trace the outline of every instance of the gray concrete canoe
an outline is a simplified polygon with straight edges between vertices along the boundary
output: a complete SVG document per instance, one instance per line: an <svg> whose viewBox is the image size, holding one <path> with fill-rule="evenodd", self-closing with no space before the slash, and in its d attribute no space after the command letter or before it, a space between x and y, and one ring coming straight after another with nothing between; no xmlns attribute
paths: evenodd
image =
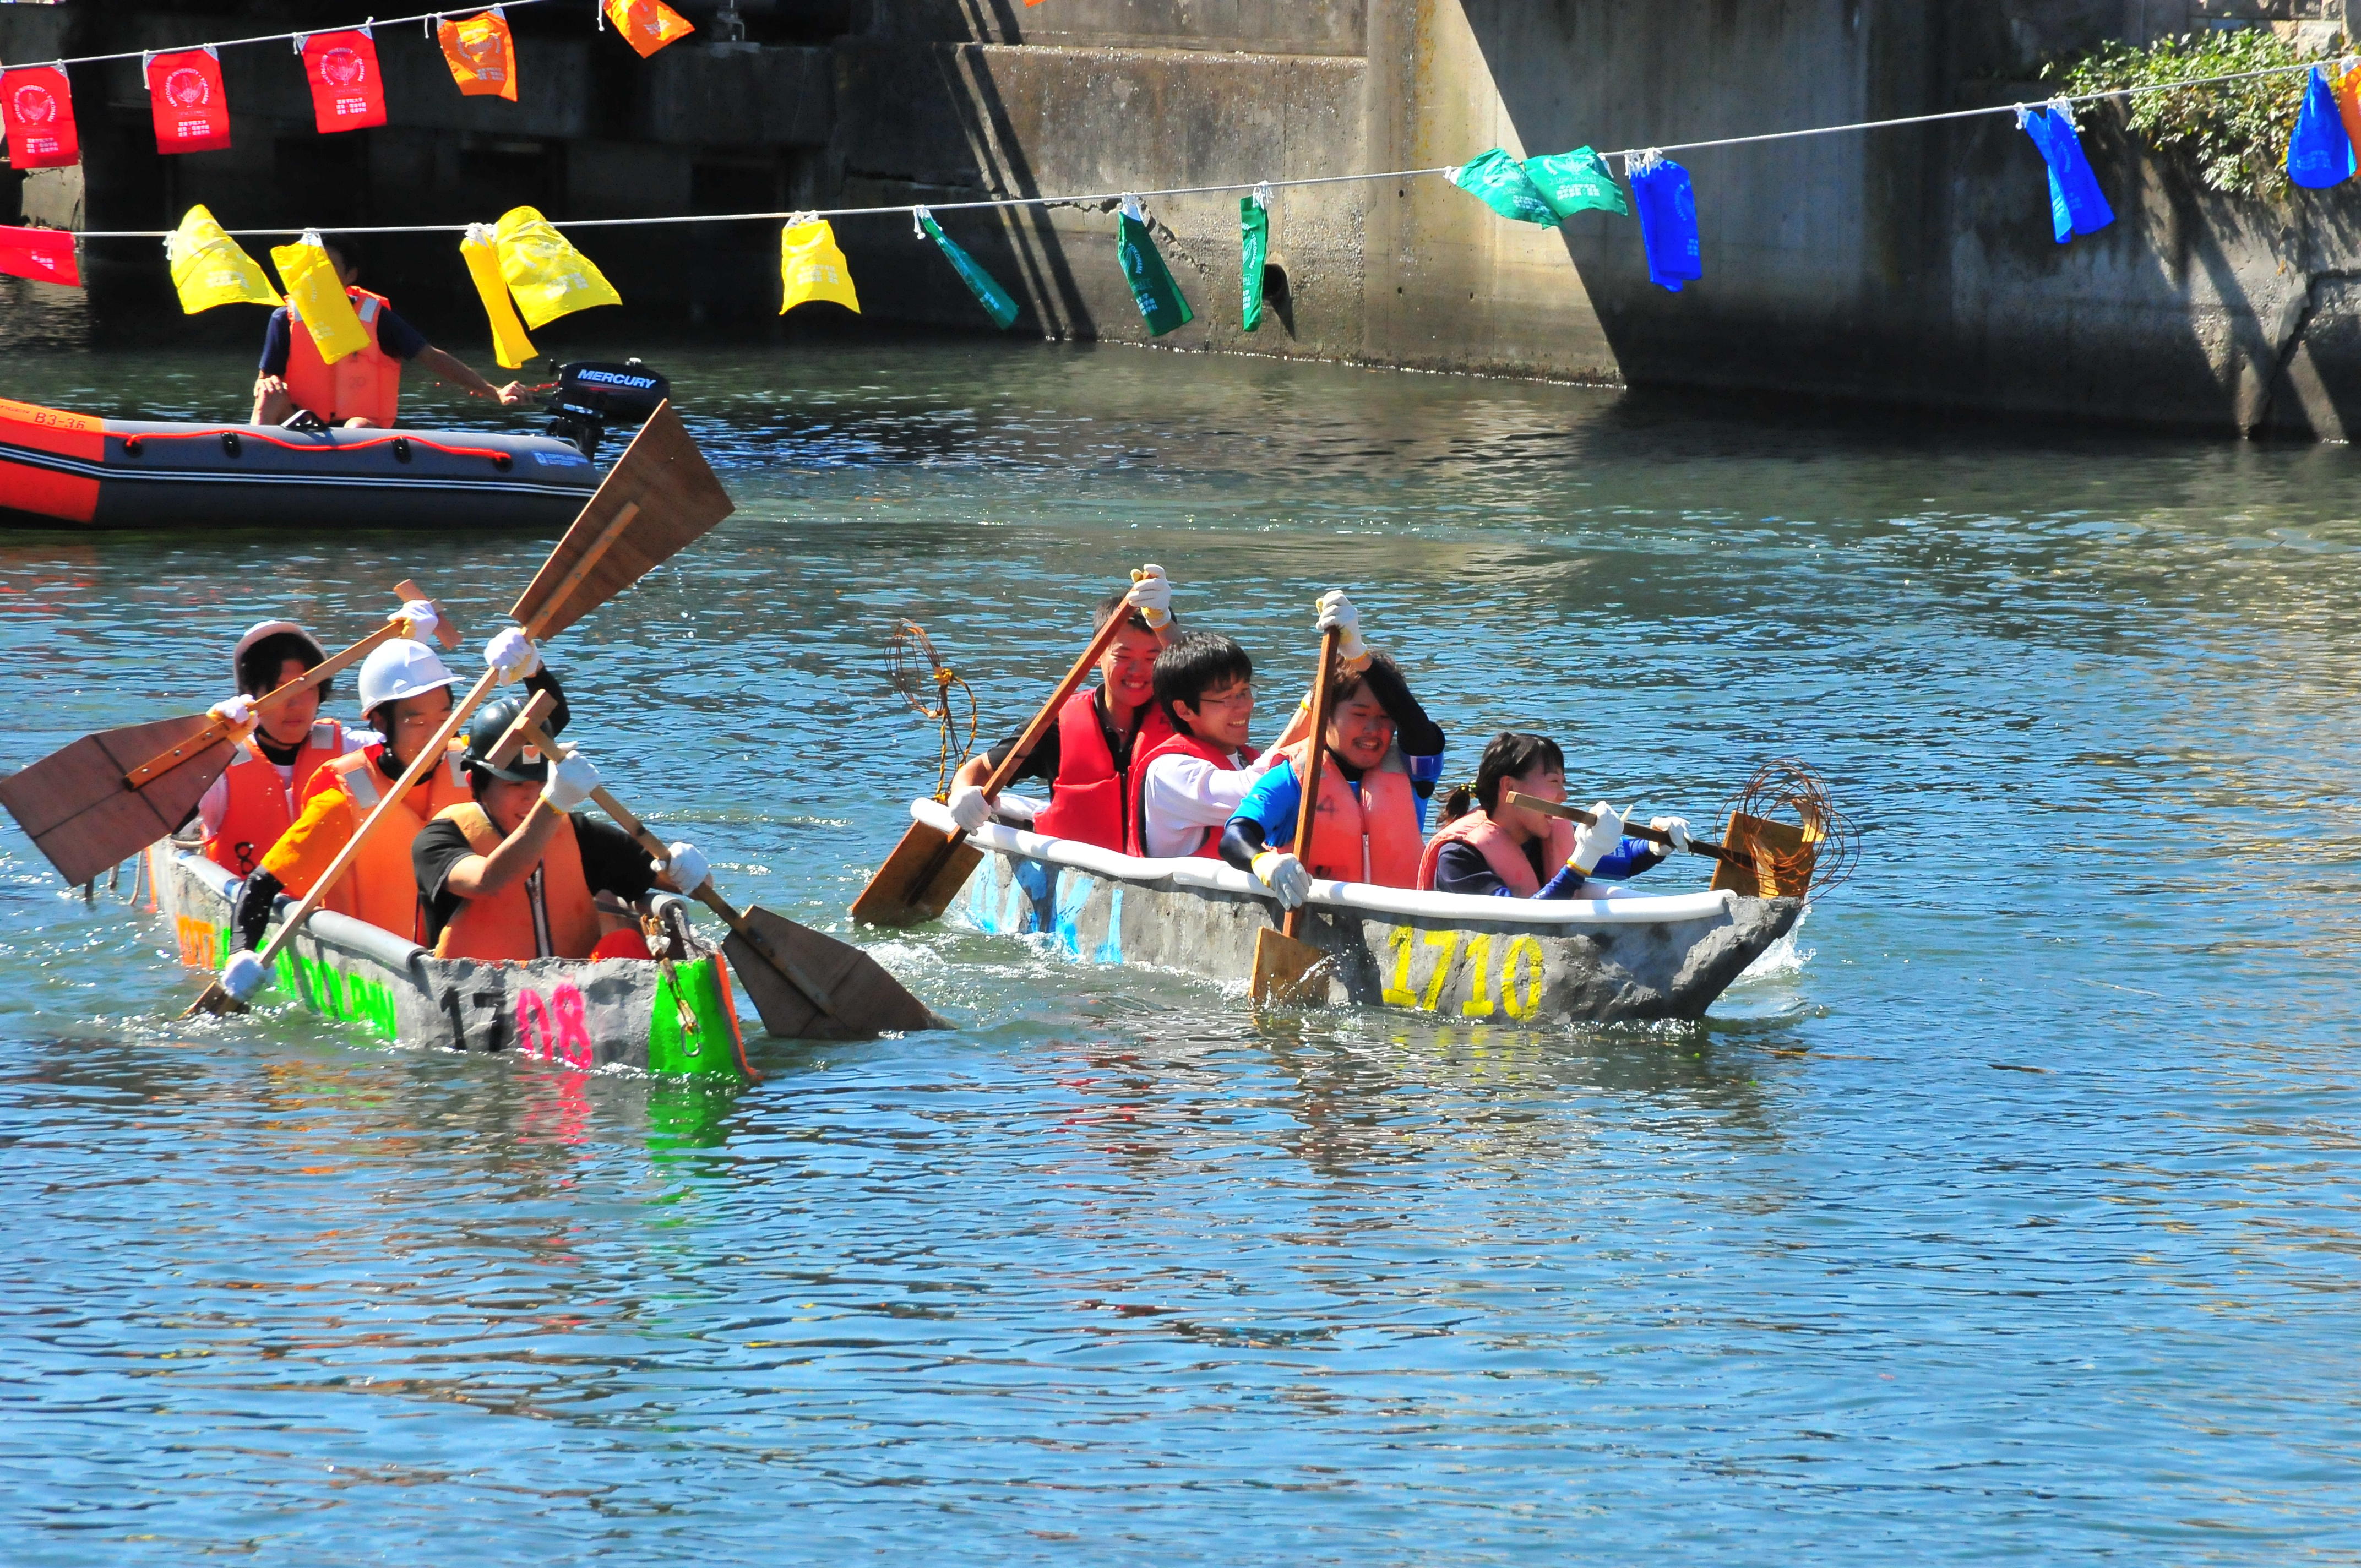
<svg viewBox="0 0 2361 1568"><path fill-rule="evenodd" d="M275 980L254 1000L258 1008L293 1003L389 1042L485 1052L508 1051L577 1071L620 1066L656 1074L741 1080L748 1076L726 968L717 950L687 933L685 904L660 894L657 911L683 938L683 957L666 967L651 960L490 962L435 959L427 950L360 921L322 910L280 955ZM157 910L172 927L183 963L214 972L228 958L235 877L186 848L164 840L147 851L146 869ZM280 915L291 910L293 900L280 899Z"/></svg>
<svg viewBox="0 0 2361 1568"><path fill-rule="evenodd" d="M1743 897L1725 890L1653 896L1588 883L1599 896L1562 902L1476 897L1315 880L1300 938L1334 956L1327 975L1330 1003L1396 1006L1465 1020L1536 1023L1696 1018L1797 920L1801 900ZM1140 860L993 823L968 839L986 857L948 915L992 934L1046 936L1058 949L1080 961L1179 970L1242 987L1251 974L1257 931L1278 923L1277 904L1252 876L1211 859ZM936 801L913 802L913 818L950 831L954 824Z"/></svg>

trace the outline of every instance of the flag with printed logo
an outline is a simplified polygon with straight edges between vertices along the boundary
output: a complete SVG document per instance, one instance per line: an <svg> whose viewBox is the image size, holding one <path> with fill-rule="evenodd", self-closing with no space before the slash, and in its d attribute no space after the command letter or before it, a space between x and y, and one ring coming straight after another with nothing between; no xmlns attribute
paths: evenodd
<svg viewBox="0 0 2361 1568"><path fill-rule="evenodd" d="M694 30L693 26L660 0L604 0L604 15L641 56L646 58Z"/></svg>
<svg viewBox="0 0 2361 1568"><path fill-rule="evenodd" d="M0 123L5 123L9 165L19 170L71 166L79 161L79 144L67 75L61 65L15 68L0 73Z"/></svg>
<svg viewBox="0 0 2361 1568"><path fill-rule="evenodd" d="M500 6L456 20L444 19L437 27L437 39L453 76L463 95L497 95L514 103L518 95L512 36Z"/></svg>
<svg viewBox="0 0 2361 1568"><path fill-rule="evenodd" d="M152 120L159 151L167 155L225 149L231 146L231 124L218 58L211 45L196 49L154 53L144 56L144 75L150 96Z"/></svg>
<svg viewBox="0 0 2361 1568"><path fill-rule="evenodd" d="M313 100L317 128L323 135L377 126L388 122L383 85L371 31L364 27L300 37L297 41Z"/></svg>

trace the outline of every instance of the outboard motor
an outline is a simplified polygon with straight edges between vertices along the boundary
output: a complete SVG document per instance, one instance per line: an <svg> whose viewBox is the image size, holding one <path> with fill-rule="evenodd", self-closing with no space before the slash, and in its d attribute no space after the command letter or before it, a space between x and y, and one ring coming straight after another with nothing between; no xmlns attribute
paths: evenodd
<svg viewBox="0 0 2361 1568"><path fill-rule="evenodd" d="M574 444L586 457L596 458L598 445L609 424L622 425L635 432L668 395L669 382L635 357L620 364L583 362L562 366L558 386L547 405L551 419L545 433Z"/></svg>

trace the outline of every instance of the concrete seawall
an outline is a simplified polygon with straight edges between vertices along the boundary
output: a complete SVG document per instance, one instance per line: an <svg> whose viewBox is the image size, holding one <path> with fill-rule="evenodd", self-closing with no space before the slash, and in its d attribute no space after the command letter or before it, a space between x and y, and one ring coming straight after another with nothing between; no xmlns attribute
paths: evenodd
<svg viewBox="0 0 2361 1568"><path fill-rule="evenodd" d="M46 174L23 182L29 214L98 227L162 227L200 199L232 225L482 221L522 201L565 218L971 201L1003 195L1115 192L1438 167L1497 144L1517 153L1661 145L2038 98L2037 61L2099 40L2243 21L2330 32L2343 20L2336 0L1988 0L1941 8L1901 0L853 0L849 11L797 1L748 13L755 42L681 42L644 63L574 16L517 12L523 101L462 100L416 28L380 33L394 123L354 137L316 137L300 76L282 49L228 51L236 148L173 160L153 153L136 62L77 70L89 185ZM2085 139L2120 221L2066 247L2050 242L2041 160L2007 116L1686 153L1702 217L1705 279L1676 296L1649 285L1634 222L1586 214L1559 232L1503 222L1437 177L1282 190L1271 212L1273 314L1255 335L1240 332L1236 193L1152 201L1163 249L1199 314L1164 345L1503 374L1916 404L2017 415L2344 436L2361 411L2361 185L2263 203L2205 193L2178 162L2146 154L2103 109L2084 115ZM1021 300L1020 334L1132 341L1147 335L1115 261L1114 214L1102 204L939 216ZM777 301L774 225L585 231L582 240L639 313L708 321L766 316ZM979 309L904 214L839 223L869 319L988 331ZM0 54L12 60L188 41L218 19L80 5L0 8ZM373 243L375 276L469 310L448 236ZM89 270L99 312L169 302L151 251L94 247ZM237 32L298 24L266 8L239 15Z"/></svg>

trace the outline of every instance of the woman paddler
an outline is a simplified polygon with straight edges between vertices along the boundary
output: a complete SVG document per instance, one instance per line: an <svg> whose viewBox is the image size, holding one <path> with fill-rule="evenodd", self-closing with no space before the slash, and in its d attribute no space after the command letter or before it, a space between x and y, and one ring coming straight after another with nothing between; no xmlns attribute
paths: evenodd
<svg viewBox="0 0 2361 1568"><path fill-rule="evenodd" d="M1576 898L1585 878L1620 882L1653 867L1665 858L1667 851L1648 841L1623 836L1624 816L1603 800L1590 808L1598 822L1586 827L1502 800L1508 791L1556 803L1565 799L1565 756L1556 742L1543 736L1504 730L1487 744L1473 786L1458 786L1445 798L1445 820L1427 845L1419 865L1418 889L1455 894L1552 899ZM1656 817L1648 824L1686 850L1688 825L1679 817Z"/></svg>
<svg viewBox="0 0 2361 1568"><path fill-rule="evenodd" d="M379 739L322 766L314 773L296 820L239 891L231 916L240 949L223 970L222 985L242 1002L267 981L268 972L251 950L260 943L278 894L305 895L448 717L454 701L450 689L458 680L425 643L395 638L373 650L360 667L358 700ZM324 901L324 906L378 927L405 940L424 945L424 927L411 849L428 821L447 807L472 800L456 748L391 810ZM522 630L511 627L495 635L485 648L486 662L505 681L522 679L529 691L548 690L558 701L552 720L562 724L567 713L562 694Z"/></svg>
<svg viewBox="0 0 2361 1568"><path fill-rule="evenodd" d="M1397 664L1362 641L1356 609L1342 591L1331 591L1319 601L1318 630L1340 632L1330 721L1323 738L1328 761L1322 770L1308 867L1290 849L1302 800L1303 740L1276 749L1288 765L1273 767L1251 787L1224 830L1218 850L1223 861L1251 872L1290 909L1305 900L1313 877L1407 888L1415 884L1420 861L1424 807L1439 772L1446 738L1410 691Z"/></svg>
<svg viewBox="0 0 2361 1568"><path fill-rule="evenodd" d="M1107 596L1093 608L1094 633L1120 614L1126 620L1098 663L1099 685L1074 694L1017 771L1015 778L1047 780L1052 793L1046 807L1012 794L986 798L982 789L1022 737L1013 735L960 767L946 804L963 832L976 832L994 817L1040 834L1122 852L1128 838L1134 761L1170 733L1169 720L1154 702L1153 666L1171 633L1170 584L1162 566L1149 563L1126 592Z"/></svg>
<svg viewBox="0 0 2361 1568"><path fill-rule="evenodd" d="M326 657L316 640L291 620L271 619L250 627L234 647L231 665L237 694L214 705L209 713L231 725L237 755L201 799L197 813L205 833L203 853L236 877L249 876L294 821L297 805L317 767L360 746L363 738L319 714L332 682L303 689L257 719L254 700L294 679ZM413 601L402 607L416 636L431 635L438 620L430 603Z"/></svg>

